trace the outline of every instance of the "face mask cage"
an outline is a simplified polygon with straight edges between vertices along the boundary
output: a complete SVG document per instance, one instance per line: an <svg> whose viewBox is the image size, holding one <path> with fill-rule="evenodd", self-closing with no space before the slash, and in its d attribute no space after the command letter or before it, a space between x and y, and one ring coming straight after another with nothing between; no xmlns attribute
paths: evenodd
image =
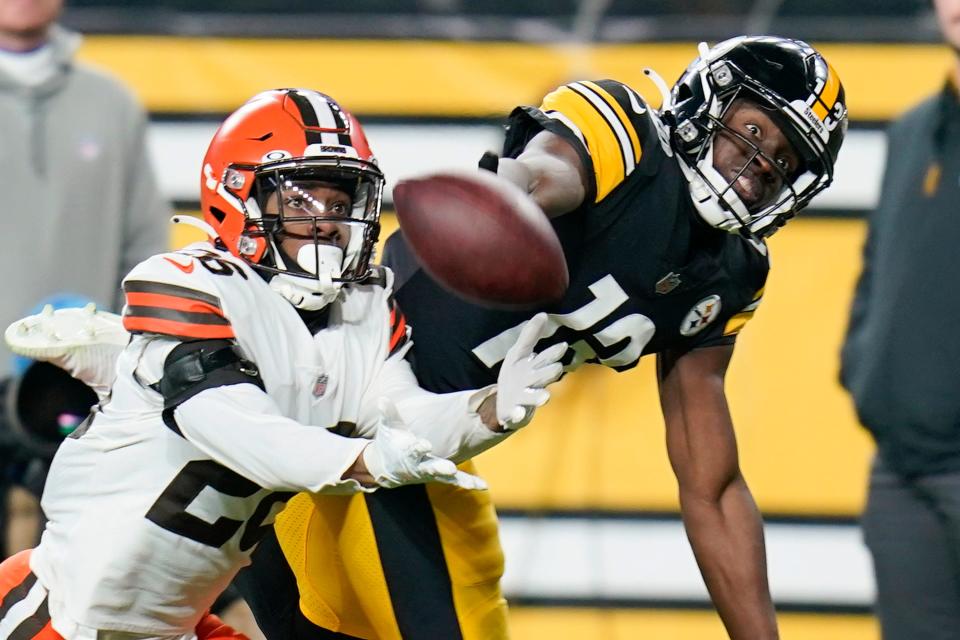
<svg viewBox="0 0 960 640"><path fill-rule="evenodd" d="M679 122L674 137L675 146L701 189L708 191L723 212L727 221L716 226L732 231L737 230L749 237L769 236L809 203L812 198L832 183L833 165L831 156L817 133L799 111L795 103L791 103L743 73L729 61L720 59L700 74L706 94L704 102L691 120ZM739 97L763 108L772 118L799 155L802 165L789 176L753 142L724 124L726 113ZM771 202L756 211L748 211L732 187L736 181L757 157L761 157L779 173L783 186ZM723 178L713 166L713 149L716 136L722 131L749 149L745 163L730 180Z"/></svg>
<svg viewBox="0 0 960 640"><path fill-rule="evenodd" d="M314 280L329 279L335 283L357 282L367 277L378 237L383 183L382 172L372 163L357 159L335 156L289 159L252 167L233 165L234 169L252 171L254 184L244 204L246 229L240 241L240 255L247 246L251 255L263 241L267 250L254 266L263 272L288 275ZM284 248L290 245L302 247L298 251ZM333 248L340 247L342 254Z"/></svg>

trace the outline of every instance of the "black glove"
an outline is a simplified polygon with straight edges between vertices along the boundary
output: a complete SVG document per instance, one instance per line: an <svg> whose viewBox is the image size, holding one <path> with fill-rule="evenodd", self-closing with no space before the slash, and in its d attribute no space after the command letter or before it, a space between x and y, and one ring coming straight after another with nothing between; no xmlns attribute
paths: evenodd
<svg viewBox="0 0 960 640"><path fill-rule="evenodd" d="M478 163L478 167L482 170L489 171L496 174L498 170L499 160L499 155L493 152L488 151L483 154Z"/></svg>

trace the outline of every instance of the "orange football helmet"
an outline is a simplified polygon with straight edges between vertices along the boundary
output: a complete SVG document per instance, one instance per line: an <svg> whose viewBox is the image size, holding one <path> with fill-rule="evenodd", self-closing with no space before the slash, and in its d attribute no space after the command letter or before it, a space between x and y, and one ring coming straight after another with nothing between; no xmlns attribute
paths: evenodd
<svg viewBox="0 0 960 640"><path fill-rule="evenodd" d="M384 180L358 120L327 95L309 89L277 89L254 96L224 121L211 141L203 162L201 180L201 206L205 220L219 236L213 241L261 271L275 274L270 283L300 308L319 308L309 300L319 295L322 306L333 298L342 284L365 279L379 233L379 218ZM284 254L280 239L290 223L313 225L313 257L308 259ZM331 187L346 194L349 207L332 212L310 198L308 184ZM345 245L340 254L323 241L320 225L333 223L347 228ZM290 287L296 289L308 299L298 302Z"/></svg>

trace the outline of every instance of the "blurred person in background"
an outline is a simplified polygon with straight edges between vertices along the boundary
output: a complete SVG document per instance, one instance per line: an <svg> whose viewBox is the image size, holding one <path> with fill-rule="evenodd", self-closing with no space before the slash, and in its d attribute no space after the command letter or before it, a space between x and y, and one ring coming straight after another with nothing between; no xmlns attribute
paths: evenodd
<svg viewBox="0 0 960 640"><path fill-rule="evenodd" d="M4 558L37 544L44 520L39 502L49 465L59 444L86 416L98 399L94 390L54 365L17 356L13 360L11 376L0 381L0 489L5 501L0 538ZM38 313L49 304L51 309L84 306L89 300L78 296L63 294L46 298L32 311Z"/></svg>
<svg viewBox="0 0 960 640"><path fill-rule="evenodd" d="M886 165L879 204L869 217L862 271L856 289L842 353L841 382L851 393L861 423L870 431L877 444L862 522L865 541L873 559L877 590L877 608L884 640L954 640L960 637L960 334L955 323L960 311L960 275L956 260L960 221L960 0L934 0L933 5L944 40L956 55L943 89L904 114L888 128Z"/></svg>
<svg viewBox="0 0 960 640"><path fill-rule="evenodd" d="M569 83L546 96L540 107L519 107L511 114L502 156L485 154L480 166L524 188L552 220L570 268L570 287L561 301L546 308L552 331L539 345L568 341L567 370L592 362L623 371L635 366L643 354L656 354L669 457L677 478L683 523L710 594L731 639L770 640L779 635L768 583L761 516L739 467L736 438L723 384L737 335L761 301L769 265L765 240L829 184L846 128L845 96L838 75L820 54L803 42L772 37L733 38L701 52L671 90L657 77L665 103L656 111L634 89L614 80ZM361 637L382 640L501 640L508 637L507 608L499 586L504 561L498 538L496 516L488 495L435 487L389 490L361 498L296 496L277 519L275 538L266 537L239 583L270 640ZM532 311L509 312L472 305L448 292L420 268L399 234L388 239L383 261L397 273L396 296L419 337L410 352L420 384L438 393L494 381L504 350ZM643 471L623 469L624 482L642 482Z"/></svg>
<svg viewBox="0 0 960 640"><path fill-rule="evenodd" d="M146 113L128 89L116 79L73 61L81 37L56 25L63 0L0 0L0 167L0 190L3 194L3 214L0 218L0 234L9 241L0 259L0 266L7 275L0 310L0 326L6 326L44 297L64 291L76 292L107 306L118 304L120 278L138 261L166 247L169 206L160 195L146 152ZM24 484L29 465L13 462L34 455L23 439L8 435L0 494L0 519L7 523L0 559L29 545L41 517L35 493ZM0 379L11 376L13 359L4 347L0 359Z"/></svg>
<svg viewBox="0 0 960 640"><path fill-rule="evenodd" d="M119 308L121 277L139 261L168 247L169 204L161 197L147 154L146 137L147 119L143 108L129 90L116 79L73 60L81 38L56 24L63 0L0 0L0 181L3 196L3 214L0 218L0 236L11 240L0 258L2 272L16 275L7 279L0 309L0 326L5 327L46 296L65 290L84 295L105 308ZM10 357L0 357L0 376L10 375Z"/></svg>

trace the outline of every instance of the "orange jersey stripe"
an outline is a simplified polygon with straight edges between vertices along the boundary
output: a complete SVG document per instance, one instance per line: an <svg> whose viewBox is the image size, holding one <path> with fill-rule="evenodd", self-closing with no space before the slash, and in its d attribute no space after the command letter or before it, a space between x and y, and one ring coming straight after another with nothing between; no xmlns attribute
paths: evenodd
<svg viewBox="0 0 960 640"><path fill-rule="evenodd" d="M36 634L32 638L32 640L63 640L63 637L53 630L52 626L52 622L48 621L44 627Z"/></svg>
<svg viewBox="0 0 960 640"><path fill-rule="evenodd" d="M196 313L211 313L223 317L221 309L214 305L204 302L171 295L147 293L128 292L126 296L127 304L131 306L158 307Z"/></svg>
<svg viewBox="0 0 960 640"><path fill-rule="evenodd" d="M198 640L248 640L248 637L236 631L227 625L214 614L208 613L200 620L195 629Z"/></svg>
<svg viewBox="0 0 960 640"><path fill-rule="evenodd" d="M140 332L153 333L181 338L215 339L220 338L236 338L231 325L210 325L181 322L170 320L137 316L124 316L123 321L124 328L131 332Z"/></svg>
<svg viewBox="0 0 960 640"><path fill-rule="evenodd" d="M399 322L395 324L395 327L390 339L389 347L389 351L393 352L396 347L399 346L406 335L406 325L405 318L402 313L399 316Z"/></svg>
<svg viewBox="0 0 960 640"><path fill-rule="evenodd" d="M20 552L0 563L0 604L14 588L20 585L31 572L29 565L29 560L32 550L31 548Z"/></svg>

